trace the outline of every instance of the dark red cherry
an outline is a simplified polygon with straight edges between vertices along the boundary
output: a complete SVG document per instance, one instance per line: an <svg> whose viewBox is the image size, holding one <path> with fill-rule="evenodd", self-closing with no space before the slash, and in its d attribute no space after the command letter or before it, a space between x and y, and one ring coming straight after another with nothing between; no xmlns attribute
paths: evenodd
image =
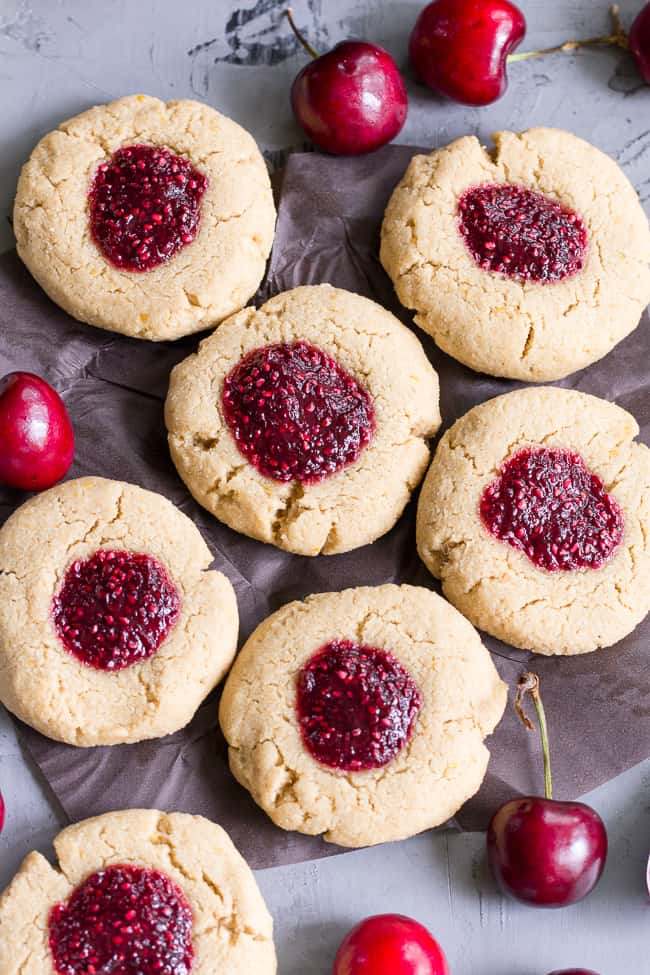
<svg viewBox="0 0 650 975"><path fill-rule="evenodd" d="M646 3L633 22L629 32L629 48L635 60L639 70L645 82L650 84L650 3Z"/></svg>
<svg viewBox="0 0 650 975"><path fill-rule="evenodd" d="M523 712L521 703L525 694L530 693L536 705L544 754L546 797L528 796L508 801L497 810L489 824L487 835L488 860L497 884L504 893L532 906L549 907L564 907L579 901L591 892L600 878L605 864L608 845L606 829L600 817L592 808L581 802L562 802L553 800L548 740L544 711L539 692L539 681L535 674L524 674L519 683L516 705L519 714L528 726L533 727Z"/></svg>
<svg viewBox="0 0 650 975"><path fill-rule="evenodd" d="M449 975L449 968L443 950L426 928L414 920L401 915L386 914L366 918L350 931L339 947L333 966L333 975Z"/></svg>
<svg viewBox="0 0 650 975"><path fill-rule="evenodd" d="M507 801L494 815L489 825L487 838L489 862L500 889L505 893L528 904L545 907L563 907L577 902L591 892L602 874L607 854L607 835L603 822L593 809L581 802L563 802L532 796Z"/></svg>
<svg viewBox="0 0 650 975"><path fill-rule="evenodd" d="M581 968L570 968L572 969L556 970L548 974L551 975L598 975L595 971Z"/></svg>
<svg viewBox="0 0 650 975"><path fill-rule="evenodd" d="M0 793L0 834L4 828L5 816L5 805L2 793Z"/></svg>
<svg viewBox="0 0 650 975"><path fill-rule="evenodd" d="M350 40L339 43L330 51L320 56L307 43L290 19L296 34L314 59L302 69L293 82L291 90L291 104L296 119L310 140L325 151L335 155L358 155L374 150L391 141L402 129L407 115L408 103L406 88L398 67L390 54L375 44L358 40Z"/></svg>
<svg viewBox="0 0 650 975"><path fill-rule="evenodd" d="M487 105L502 96L507 88L506 64L508 55L519 45L525 35L526 23L523 13L510 0L434 0L420 14L411 35L409 47L409 57L420 80L435 91L459 102L471 105Z"/></svg>
<svg viewBox="0 0 650 975"><path fill-rule="evenodd" d="M56 391L39 376L25 372L12 372L0 379L0 483L24 490L42 490L52 486L64 477L71 465L74 453L74 433L65 405Z"/></svg>

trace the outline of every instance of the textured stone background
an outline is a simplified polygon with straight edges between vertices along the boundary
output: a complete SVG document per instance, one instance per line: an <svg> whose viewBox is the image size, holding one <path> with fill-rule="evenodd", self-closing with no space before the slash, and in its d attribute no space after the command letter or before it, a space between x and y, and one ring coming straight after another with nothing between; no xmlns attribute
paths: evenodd
<svg viewBox="0 0 650 975"><path fill-rule="evenodd" d="M483 864L482 836L436 835L301 866L264 871L258 877L275 917L281 975L328 975L339 938L360 916L385 910L411 914L430 926L446 948L454 975L544 975L555 967L586 966L606 975L650 972L647 952L648 908L643 881L645 858L650 847L650 760L588 797L607 820L612 851L602 884L585 903L561 912L537 912L503 901L495 892ZM287 104L290 81L305 60L282 19L284 0L0 0L0 248L12 247L9 214L19 168L37 139L56 123L90 105L138 90L167 98L198 97L232 116L251 130L275 166L288 148L304 146ZM478 110L446 103L415 85L405 64L407 38L421 4L407 0L294 0L295 17L317 46L324 48L347 36L364 36L388 47L406 71L412 103L400 142L439 145L468 132L487 140L493 130L543 124L568 128L614 155L638 189L645 204L650 204L650 88L643 87L627 55L617 50L600 50L513 65L509 93L492 107ZM0 713L0 785L9 803L7 828L0 840L0 889L7 882L25 853L36 846L46 851L60 816L23 758L7 717ZM546 47L566 39L608 31L607 0L519 0L528 20L527 48ZM622 0L623 21L629 23L643 0Z"/></svg>

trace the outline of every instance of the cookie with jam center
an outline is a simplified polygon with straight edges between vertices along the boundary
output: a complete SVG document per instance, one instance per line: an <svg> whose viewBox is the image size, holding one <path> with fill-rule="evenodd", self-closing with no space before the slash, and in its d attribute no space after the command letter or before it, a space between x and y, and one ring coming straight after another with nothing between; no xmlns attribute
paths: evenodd
<svg viewBox="0 0 650 975"><path fill-rule="evenodd" d="M288 604L261 623L243 647L226 682L220 706L220 724L229 746L229 762L235 776L276 824L344 846L363 846L402 839L445 822L481 787L490 756L484 740L500 722L508 692L477 632L465 618L437 594L421 587L385 585L312 595L305 600Z"/></svg>
<svg viewBox="0 0 650 975"><path fill-rule="evenodd" d="M16 510L0 530L0 700L10 711L48 737L77 746L106 745L152 739L177 731L189 722L202 701L223 677L235 655L238 627L238 611L233 587L223 574L209 568L213 557L192 521L161 495L121 482L94 477L71 480L33 498Z"/></svg>
<svg viewBox="0 0 650 975"><path fill-rule="evenodd" d="M466 136L427 155L416 155L393 193L385 213L381 237L381 259L402 304L415 311L415 321L447 353L478 372L528 381L555 381L599 360L635 328L650 298L650 229L636 192L618 165L602 151L568 132L547 128L535 128L519 133L499 132L494 135L495 149L490 154L474 136Z"/></svg>
<svg viewBox="0 0 650 975"><path fill-rule="evenodd" d="M481 403L460 418L441 438L422 488L417 513L417 542L419 554L433 575L440 579L445 596L479 628L512 645L540 653L566 655L590 652L616 643L633 630L650 609L650 449L636 440L639 429L634 417L613 403L573 390L551 387L521 389Z"/></svg>
<svg viewBox="0 0 650 975"><path fill-rule="evenodd" d="M200 816L136 809L108 813L65 828L53 841L58 861L55 867L40 853L31 852L0 899L0 972L4 975L38 971L39 975L90 975L106 971L118 975L210 975L222 971L238 975L275 975L277 970L272 921L251 871L223 829Z"/></svg>
<svg viewBox="0 0 650 975"><path fill-rule="evenodd" d="M164 102L151 96L133 95L91 109L63 123L38 143L21 173L16 196L13 222L19 255L47 294L72 316L86 323L134 337L156 341L177 338L213 326L246 304L263 277L274 234L275 210L267 167L250 133L209 106L190 100Z"/></svg>
<svg viewBox="0 0 650 975"><path fill-rule="evenodd" d="M199 503L236 531L301 555L336 554L372 542L394 526L425 470L429 456L427 440L440 426L438 378L416 336L383 307L361 296L326 285L300 287L276 296L257 309L248 307L222 324L192 355L173 370L165 410L170 452L181 477Z"/></svg>

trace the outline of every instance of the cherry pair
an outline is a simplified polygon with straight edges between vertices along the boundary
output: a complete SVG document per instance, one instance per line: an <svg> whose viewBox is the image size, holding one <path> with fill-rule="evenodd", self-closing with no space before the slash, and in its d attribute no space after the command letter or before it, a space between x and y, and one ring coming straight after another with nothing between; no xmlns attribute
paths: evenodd
<svg viewBox="0 0 650 975"><path fill-rule="evenodd" d="M507 90L507 63L562 51L570 52L586 46L607 44L629 49L644 80L650 84L650 2L643 6L627 34L623 29L617 9L613 7L614 30L610 35L565 43L547 50L513 53L525 36L526 24L522 11L509 0L433 0L418 17L410 38L409 57L418 79L436 92L461 103L482 106L497 100ZM343 41L321 57L300 33L289 10L288 16L295 33L313 59L299 73L291 87L291 103L297 120L309 138L322 149L336 155L353 155L368 152L388 143L400 132L407 116L408 100L404 81L396 63L388 52L374 44L357 40Z"/></svg>

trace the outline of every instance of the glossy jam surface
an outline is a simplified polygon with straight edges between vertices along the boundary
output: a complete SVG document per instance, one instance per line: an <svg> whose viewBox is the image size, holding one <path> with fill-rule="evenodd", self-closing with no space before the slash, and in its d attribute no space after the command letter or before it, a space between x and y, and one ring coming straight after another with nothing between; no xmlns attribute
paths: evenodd
<svg viewBox="0 0 650 975"><path fill-rule="evenodd" d="M411 676L392 654L376 648L360 645L347 640L337 640L327 644L314 654L300 672L297 685L297 714L305 746L315 760L330 767L350 771L376 769L386 765L398 754L410 738L421 704L420 693Z"/></svg>
<svg viewBox="0 0 650 975"><path fill-rule="evenodd" d="M222 394L222 409L230 430L243 456L266 477L281 481L317 482L355 461L373 437L375 428L374 409L368 392L330 356L307 342L300 341L292 344L277 344L256 349L245 357L226 377Z"/></svg>
<svg viewBox="0 0 650 975"><path fill-rule="evenodd" d="M195 169L187 159L175 155L162 146L133 145L118 149L109 161L102 163L97 169L89 192L90 226L95 242L109 262L119 269L134 272L144 272L169 261L180 249L193 241L199 229L201 201L208 184L207 177Z"/></svg>
<svg viewBox="0 0 650 975"><path fill-rule="evenodd" d="M578 214L543 195L520 186L509 184L482 184L466 191L460 199L458 206L458 225L465 242L476 263L486 271L497 272L514 278L542 283L556 282L579 272L585 264L587 245L587 231L584 223Z"/></svg>
<svg viewBox="0 0 650 975"><path fill-rule="evenodd" d="M192 941L193 917L191 909L180 889L164 873L131 865L115 865L95 873L76 887L66 902L58 904L52 909L49 919L49 944L57 975L188 975L192 971L194 956Z"/></svg>
<svg viewBox="0 0 650 975"><path fill-rule="evenodd" d="M53 602L52 617L58 636L67 650L83 663L101 670L116 671L145 660L156 652L178 618L180 607L180 598L177 589L160 562L148 555L126 551L99 550L88 559L73 562L66 572L62 585Z"/></svg>
<svg viewBox="0 0 650 975"><path fill-rule="evenodd" d="M587 468L581 456L569 450L557 448L527 447L517 452L504 463L497 478L485 489L480 501L480 514L484 524L493 536L524 552L537 567L551 571L587 568L597 569L610 557L623 538L624 525L622 512L615 499L607 493L601 479Z"/></svg>

